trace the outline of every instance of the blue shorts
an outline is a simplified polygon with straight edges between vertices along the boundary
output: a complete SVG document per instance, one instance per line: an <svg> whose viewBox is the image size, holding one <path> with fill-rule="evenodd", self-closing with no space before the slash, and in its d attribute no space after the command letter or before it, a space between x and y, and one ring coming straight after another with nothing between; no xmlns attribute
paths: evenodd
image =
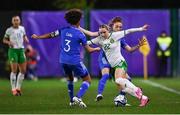
<svg viewBox="0 0 180 115"><path fill-rule="evenodd" d="M107 60L105 55L103 51L101 50L100 52L98 62L99 60L99 66L101 70L104 68L111 68L111 67L108 61Z"/></svg>
<svg viewBox="0 0 180 115"><path fill-rule="evenodd" d="M65 74L67 76L74 76L81 77L81 78L85 77L89 74L87 70L87 69L83 63L83 62L78 63L80 64L73 65L61 63Z"/></svg>

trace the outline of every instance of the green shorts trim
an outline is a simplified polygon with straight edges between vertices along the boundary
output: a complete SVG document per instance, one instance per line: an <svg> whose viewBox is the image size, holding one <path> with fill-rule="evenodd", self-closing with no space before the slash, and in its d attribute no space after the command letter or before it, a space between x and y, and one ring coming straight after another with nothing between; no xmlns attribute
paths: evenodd
<svg viewBox="0 0 180 115"><path fill-rule="evenodd" d="M115 69L120 68L124 70L125 71L127 71L127 65L126 61L124 61L120 60L122 61L117 65L113 68Z"/></svg>
<svg viewBox="0 0 180 115"><path fill-rule="evenodd" d="M8 58L10 63L22 63L26 62L26 57L24 51L24 49L23 48L19 49L17 49L9 48L8 53Z"/></svg>
<svg viewBox="0 0 180 115"><path fill-rule="evenodd" d="M121 60L121 62L117 65L114 67L112 68L115 70L118 68L120 68L126 72L127 72L127 65L126 61ZM112 77L115 82L115 76L113 74L113 77Z"/></svg>

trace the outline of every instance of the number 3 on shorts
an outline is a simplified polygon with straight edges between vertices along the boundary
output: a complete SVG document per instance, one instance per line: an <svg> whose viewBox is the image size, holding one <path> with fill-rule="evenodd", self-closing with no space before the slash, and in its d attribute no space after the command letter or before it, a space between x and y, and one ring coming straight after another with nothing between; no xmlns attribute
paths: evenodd
<svg viewBox="0 0 180 115"><path fill-rule="evenodd" d="M65 38L66 45L65 43L66 47L64 49L65 52L69 52L69 51L71 48L69 44L71 41L66 39Z"/></svg>

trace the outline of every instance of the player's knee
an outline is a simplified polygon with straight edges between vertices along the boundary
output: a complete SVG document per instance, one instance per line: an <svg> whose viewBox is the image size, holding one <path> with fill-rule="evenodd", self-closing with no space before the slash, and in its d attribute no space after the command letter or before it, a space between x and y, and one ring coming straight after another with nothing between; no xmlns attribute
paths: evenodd
<svg viewBox="0 0 180 115"><path fill-rule="evenodd" d="M106 68L102 69L101 73L103 74L101 75L108 74L109 74L109 68Z"/></svg>
<svg viewBox="0 0 180 115"><path fill-rule="evenodd" d="M117 84L121 85L123 88L124 84L124 78L118 78L115 80L116 84Z"/></svg>
<svg viewBox="0 0 180 115"><path fill-rule="evenodd" d="M83 77L83 81L85 81L91 83L91 79L90 75L85 76L87 77Z"/></svg>

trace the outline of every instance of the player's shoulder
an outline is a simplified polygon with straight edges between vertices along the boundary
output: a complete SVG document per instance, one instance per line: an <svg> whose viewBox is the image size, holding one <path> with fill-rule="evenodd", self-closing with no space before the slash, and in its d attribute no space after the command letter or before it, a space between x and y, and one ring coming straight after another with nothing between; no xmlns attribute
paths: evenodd
<svg viewBox="0 0 180 115"><path fill-rule="evenodd" d="M63 30L70 29L70 27L68 26L64 26L66 27L60 27L59 30Z"/></svg>
<svg viewBox="0 0 180 115"><path fill-rule="evenodd" d="M13 30L13 27L11 26L7 28L6 31L10 31Z"/></svg>
<svg viewBox="0 0 180 115"><path fill-rule="evenodd" d="M123 37L120 41L124 43L125 42L126 43L125 37L124 39Z"/></svg>
<svg viewBox="0 0 180 115"><path fill-rule="evenodd" d="M19 28L20 29L25 29L24 26L20 25Z"/></svg>

